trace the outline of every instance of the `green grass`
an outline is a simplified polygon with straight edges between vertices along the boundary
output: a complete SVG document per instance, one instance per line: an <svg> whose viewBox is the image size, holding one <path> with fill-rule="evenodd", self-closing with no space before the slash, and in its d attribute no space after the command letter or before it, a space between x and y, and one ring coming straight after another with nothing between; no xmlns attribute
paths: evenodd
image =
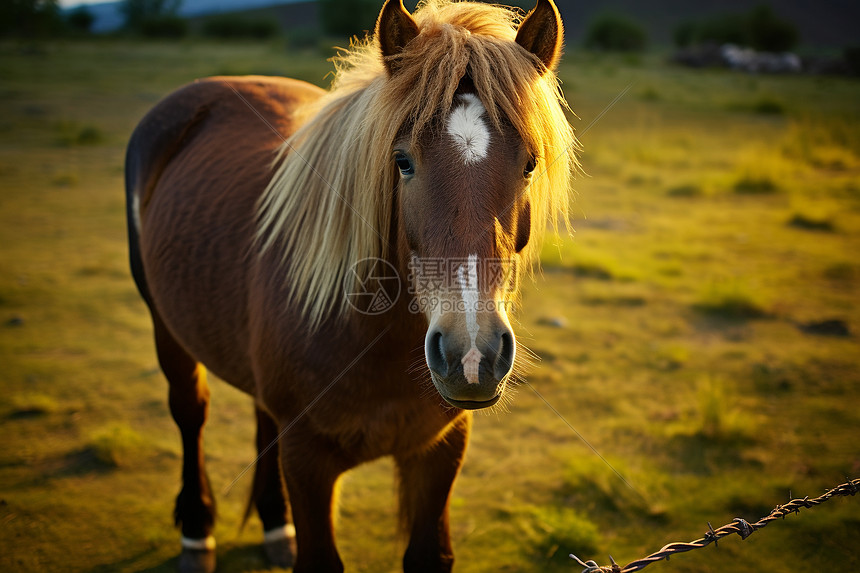
<svg viewBox="0 0 860 573"><path fill-rule="evenodd" d="M505 413L478 415L468 457L452 497L452 529L458 572L575 571L564 556L627 563L668 543L699 538L709 522L719 526L737 516L755 520L789 496L815 495L860 471L856 437L860 423L860 350L857 338L806 335L797 325L837 318L860 331L860 83L835 78L746 76L721 71L668 68L656 54L635 60L573 51L559 69L585 150L581 160L588 175L577 179L573 234L547 237L536 285L526 285L515 327L522 342L541 358ZM320 51L287 52L282 44L148 43L103 40L44 44L38 51L0 43L0 430L0 571L173 571L179 546L170 515L179 484L181 450L153 349L151 325L127 271L122 176L124 145L135 124L161 96L197 77L221 73L278 73L325 85L329 67ZM649 567L649 571L745 571L796 572L858 569L859 501L848 497L776 523L742 543L738 538ZM223 490L254 458L251 399L212 379L212 411L206 434L207 461L219 508L219 558L224 571L265 570L257 520L239 528L250 481L247 475L227 495ZM384 459L347 474L340 499L338 542L348 571L398 571L405 542L397 536L393 465ZM637 87L584 133L608 103L631 82ZM571 425L608 461L608 466L571 429ZM780 113L760 109L766 101L779 102Z"/></svg>

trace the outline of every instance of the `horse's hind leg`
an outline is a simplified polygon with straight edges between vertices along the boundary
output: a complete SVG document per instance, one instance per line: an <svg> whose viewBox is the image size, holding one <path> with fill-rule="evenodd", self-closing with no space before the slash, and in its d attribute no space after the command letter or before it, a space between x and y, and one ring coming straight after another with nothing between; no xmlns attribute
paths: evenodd
<svg viewBox="0 0 860 573"><path fill-rule="evenodd" d="M443 439L420 452L395 456L400 478L401 519L409 535L409 543L403 559L403 568L406 573L449 573L453 566L454 558L450 541L448 517L449 497L452 486L462 464L471 425L471 415L466 415L456 420Z"/></svg>
<svg viewBox="0 0 860 573"><path fill-rule="evenodd" d="M258 407L256 411L257 423L257 432L256 443L259 456L255 471L252 498L263 525L264 535L264 549L271 564L285 569L292 566L296 550L295 529L288 517L288 504L282 474L278 441L278 427L269 415Z"/></svg>
<svg viewBox="0 0 860 573"><path fill-rule="evenodd" d="M184 350L168 330L154 309L152 313L157 353L160 365L169 383L169 404L172 415L180 430L183 444L183 454L182 489L176 500L175 519L177 526L181 526L183 550L179 562L180 573L211 573L215 568L215 543L212 534L215 516L215 504L204 468L204 457L202 443L202 431L208 415L209 395L205 369Z"/></svg>

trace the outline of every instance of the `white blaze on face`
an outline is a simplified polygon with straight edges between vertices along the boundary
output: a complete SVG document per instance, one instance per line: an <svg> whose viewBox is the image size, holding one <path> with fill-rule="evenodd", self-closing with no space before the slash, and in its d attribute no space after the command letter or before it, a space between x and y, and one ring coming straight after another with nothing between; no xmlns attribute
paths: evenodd
<svg viewBox="0 0 860 573"><path fill-rule="evenodd" d="M464 368L464 374L469 384L479 384L479 367L482 356L481 352L477 349L476 342L477 335L480 328L477 321L478 294L477 265L477 255L473 254L468 257L467 263L468 269L461 265L458 269L458 278L465 314L467 331L469 335L471 344L470 349L461 360Z"/></svg>
<svg viewBox="0 0 860 573"><path fill-rule="evenodd" d="M484 158L487 154L490 138L490 133L482 116L486 111L480 100L474 94L463 94L458 97L463 104L454 109L448 117L447 126L447 132L453 139L457 147L463 155L464 163L468 165Z"/></svg>

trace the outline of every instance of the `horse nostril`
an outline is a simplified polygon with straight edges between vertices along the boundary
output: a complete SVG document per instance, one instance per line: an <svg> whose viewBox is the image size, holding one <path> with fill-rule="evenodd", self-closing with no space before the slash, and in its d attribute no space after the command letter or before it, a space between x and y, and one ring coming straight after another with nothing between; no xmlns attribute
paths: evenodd
<svg viewBox="0 0 860 573"><path fill-rule="evenodd" d="M445 357L445 353L443 335L441 331L437 330L426 336L425 349L425 355L428 367L436 374L443 377L447 376L448 372L448 365Z"/></svg>
<svg viewBox="0 0 860 573"><path fill-rule="evenodd" d="M514 339L511 332L507 331L501 334L500 339L500 348L494 364L494 374L497 380L502 380L510 371L513 365L514 355Z"/></svg>

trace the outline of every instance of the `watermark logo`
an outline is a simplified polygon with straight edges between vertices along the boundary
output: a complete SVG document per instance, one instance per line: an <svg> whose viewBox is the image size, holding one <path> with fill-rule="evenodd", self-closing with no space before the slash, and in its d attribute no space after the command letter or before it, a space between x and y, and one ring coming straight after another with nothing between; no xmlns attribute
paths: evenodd
<svg viewBox="0 0 860 573"><path fill-rule="evenodd" d="M490 295L500 287L504 290L512 281L514 266L510 260L498 259L486 259L472 263L471 276L467 288L461 279L469 265L469 258L422 258L414 257L409 264L406 289L409 300L408 310L413 313L438 313L494 312L509 310L510 303L504 296L500 299L481 297L473 301L464 299L462 293L474 291L474 295ZM401 293L402 283L397 269L388 261L377 258L367 258L354 263L348 270L344 278L344 291L349 305L361 314L370 315L380 315L391 309L397 302Z"/></svg>
<svg viewBox="0 0 860 573"><path fill-rule="evenodd" d="M401 287L401 282L395 267L385 260L377 258L367 258L356 262L347 271L344 281L344 289L348 303L359 313L367 315L378 315L384 313L393 307L400 295Z"/></svg>
<svg viewBox="0 0 860 573"><path fill-rule="evenodd" d="M408 309L415 314L422 313L441 314L454 313L465 314L469 312L483 313L488 312L510 312L513 307L513 302L505 300L478 300L470 303L462 299L445 298L437 296L415 295L410 299Z"/></svg>
<svg viewBox="0 0 860 573"><path fill-rule="evenodd" d="M423 258L413 257L409 263L408 288L409 294L420 296L425 293L432 293L437 295L451 293L458 295L464 289L458 277L469 267L469 258ZM481 284L483 293L489 292L498 286L508 284L511 280L513 271L515 267L513 259L488 258L477 261L475 272L475 283L470 287L476 291Z"/></svg>

